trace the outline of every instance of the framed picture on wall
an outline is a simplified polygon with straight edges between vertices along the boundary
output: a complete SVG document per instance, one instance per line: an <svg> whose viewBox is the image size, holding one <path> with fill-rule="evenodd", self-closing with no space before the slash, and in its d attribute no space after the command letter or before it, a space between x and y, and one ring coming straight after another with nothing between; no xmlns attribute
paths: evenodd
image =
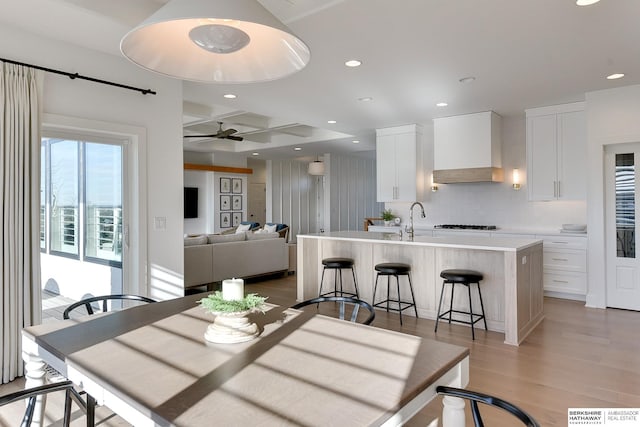
<svg viewBox="0 0 640 427"><path fill-rule="evenodd" d="M222 178L221 176L220 181L220 192L223 193L230 193L231 191L231 178Z"/></svg>
<svg viewBox="0 0 640 427"><path fill-rule="evenodd" d="M242 212L233 212L232 215L232 226L238 226L241 224L242 220Z"/></svg>
<svg viewBox="0 0 640 427"><path fill-rule="evenodd" d="M220 214L220 228L228 228L232 226L231 223L231 212L223 212L221 213Z"/></svg>
<svg viewBox="0 0 640 427"><path fill-rule="evenodd" d="M232 198L232 209L235 210L233 211L242 210L242 196L240 195L233 195Z"/></svg>
<svg viewBox="0 0 640 427"><path fill-rule="evenodd" d="M223 211L227 210L231 210L231 195L220 195L220 210Z"/></svg>
<svg viewBox="0 0 640 427"><path fill-rule="evenodd" d="M242 192L242 179L240 178L233 178L232 181L232 193L239 194L243 193Z"/></svg>

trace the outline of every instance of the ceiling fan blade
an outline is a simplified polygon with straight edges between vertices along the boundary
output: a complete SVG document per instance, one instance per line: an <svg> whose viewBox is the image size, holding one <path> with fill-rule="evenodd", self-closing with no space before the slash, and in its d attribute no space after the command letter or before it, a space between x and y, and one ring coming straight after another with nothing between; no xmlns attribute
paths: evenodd
<svg viewBox="0 0 640 427"><path fill-rule="evenodd" d="M217 132L220 137L226 137L230 135L234 134L238 132L237 130L231 128Z"/></svg>
<svg viewBox="0 0 640 427"><path fill-rule="evenodd" d="M222 128L222 122L218 122L219 126L219 130L216 134L198 135L184 135L183 138L209 138L228 139L236 141L243 141L244 138L232 135L238 132L236 129L231 128L224 130Z"/></svg>
<svg viewBox="0 0 640 427"><path fill-rule="evenodd" d="M210 138L223 139L227 139L235 141L243 141L244 139L243 137L228 135L217 133L218 134L198 135L184 135L183 138Z"/></svg>

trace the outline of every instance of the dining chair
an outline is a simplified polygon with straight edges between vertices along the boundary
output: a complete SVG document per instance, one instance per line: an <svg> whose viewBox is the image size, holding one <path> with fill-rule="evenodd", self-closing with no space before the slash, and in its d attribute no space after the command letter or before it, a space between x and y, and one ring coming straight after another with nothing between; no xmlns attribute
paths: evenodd
<svg viewBox="0 0 640 427"><path fill-rule="evenodd" d="M328 307L329 303L338 304L338 312L340 320L345 320L345 311L351 310L350 321L356 323L360 307L368 311L368 317L360 323L367 325L371 324L375 318L375 310L370 304L365 301L356 298L336 296L327 296L314 298L295 304L291 308L296 309L300 309L304 307L316 304L317 308L319 309L321 303L324 307ZM322 314L326 314L330 313L325 309Z"/></svg>
<svg viewBox="0 0 640 427"><path fill-rule="evenodd" d="M136 301L144 303L155 303L156 301L150 298L144 296L125 294L118 294L114 295L105 295L86 298L72 304L65 309L63 313L63 319L70 319L70 313L80 307L84 306L87 312L82 314L87 315L93 315L95 311L94 303L102 302L102 308L101 312L109 312L108 302L115 300L121 300Z"/></svg>
<svg viewBox="0 0 640 427"><path fill-rule="evenodd" d="M26 399L28 400L25 412L20 427L27 427L31 426L35 410L37 397L59 391L65 391L65 398L63 426L67 427L70 425L71 411L71 395L73 391L73 383L70 381L51 383L26 389L0 396L0 407L18 401Z"/></svg>
<svg viewBox="0 0 640 427"><path fill-rule="evenodd" d="M460 398L470 401L472 414L475 427L484 427L484 423L481 417L478 405L480 403L499 408L506 411L515 417L525 425L529 427L539 427L540 425L532 416L516 406L506 401L496 397L469 390L443 386L439 386L435 389L438 394Z"/></svg>

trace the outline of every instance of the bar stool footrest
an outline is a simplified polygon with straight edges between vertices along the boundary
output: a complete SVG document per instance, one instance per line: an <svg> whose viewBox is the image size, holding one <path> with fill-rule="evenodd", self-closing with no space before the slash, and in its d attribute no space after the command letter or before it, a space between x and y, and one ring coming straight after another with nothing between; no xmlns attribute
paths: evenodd
<svg viewBox="0 0 640 427"><path fill-rule="evenodd" d="M447 311L439 315L438 318L439 319L449 322L448 314L451 312L452 313L462 314L466 316L477 317L475 320L471 321L460 320L452 318L450 321L453 322L465 324L470 325L474 324L481 320L485 318L485 316L481 314L471 313L463 311L455 310L447 310Z"/></svg>
<svg viewBox="0 0 640 427"><path fill-rule="evenodd" d="M358 298L358 294L354 293L355 292L341 291L331 291L319 295L319 297L334 296L338 297L343 296L350 296L356 298Z"/></svg>
<svg viewBox="0 0 640 427"><path fill-rule="evenodd" d="M389 306L388 309L389 311L393 311L400 312L405 310L411 307L415 307L415 304L409 302L387 299L374 304L373 303L373 307L381 308L386 310L387 306L386 307L387 302L392 303L397 306L395 307ZM396 308L399 303L402 308Z"/></svg>

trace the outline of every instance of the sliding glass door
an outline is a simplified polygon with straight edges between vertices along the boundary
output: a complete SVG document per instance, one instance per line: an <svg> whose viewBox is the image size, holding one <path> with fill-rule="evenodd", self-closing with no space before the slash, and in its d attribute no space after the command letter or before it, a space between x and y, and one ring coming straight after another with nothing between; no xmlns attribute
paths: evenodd
<svg viewBox="0 0 640 427"><path fill-rule="evenodd" d="M77 300L90 296L123 293L123 263L124 223L123 182L124 142L80 135L60 135L47 132L42 140L41 203L41 262L44 293L43 300L52 295Z"/></svg>

